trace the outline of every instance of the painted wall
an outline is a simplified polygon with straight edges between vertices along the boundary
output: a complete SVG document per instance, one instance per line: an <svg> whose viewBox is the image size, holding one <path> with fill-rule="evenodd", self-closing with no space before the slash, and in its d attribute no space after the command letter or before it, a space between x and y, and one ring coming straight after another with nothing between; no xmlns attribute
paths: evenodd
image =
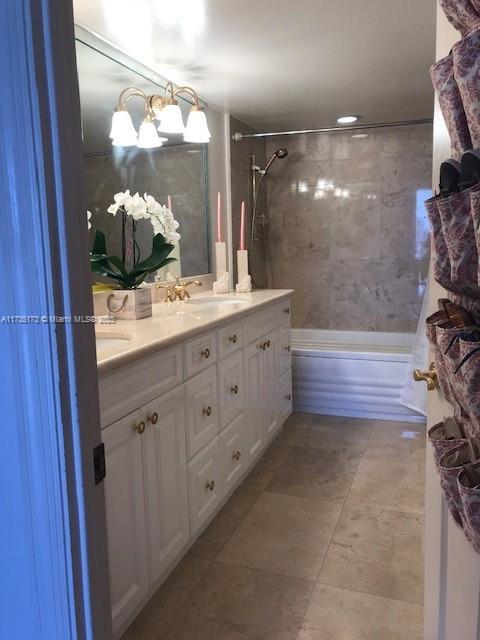
<svg viewBox="0 0 480 640"><path fill-rule="evenodd" d="M287 136L267 139L266 157L280 146L290 149L287 159L273 163L268 180L269 244L272 256L275 288L295 288L293 307L293 326L299 328L407 332L416 330L428 269L429 237L423 202L431 192L432 154L432 125L417 125L364 131L359 135L352 132Z"/></svg>

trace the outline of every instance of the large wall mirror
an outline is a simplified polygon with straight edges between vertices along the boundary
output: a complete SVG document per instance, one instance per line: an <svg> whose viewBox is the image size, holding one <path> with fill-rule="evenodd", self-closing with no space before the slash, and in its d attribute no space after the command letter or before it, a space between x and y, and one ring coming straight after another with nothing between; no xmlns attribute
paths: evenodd
<svg viewBox="0 0 480 640"><path fill-rule="evenodd" d="M130 188L131 193L152 194L160 204L166 204L170 195L173 213L180 224L181 238L175 251L177 262L168 266L172 275L190 276L210 273L210 247L209 236L207 144L184 143L182 137L169 135L162 148L144 149L136 147L114 147L109 137L112 115L121 91L128 87L140 87L147 95L163 93L167 81L104 43L85 30L76 27L76 50L80 92L86 175L87 208L92 212L92 230L98 228L106 234L109 253L121 255L121 216L108 215L107 210L115 194ZM151 224L141 219L137 224L137 241L140 254L146 257L150 254L153 234ZM128 108L137 131L144 114L144 102L131 98ZM185 118L192 104L180 97L179 103Z"/></svg>

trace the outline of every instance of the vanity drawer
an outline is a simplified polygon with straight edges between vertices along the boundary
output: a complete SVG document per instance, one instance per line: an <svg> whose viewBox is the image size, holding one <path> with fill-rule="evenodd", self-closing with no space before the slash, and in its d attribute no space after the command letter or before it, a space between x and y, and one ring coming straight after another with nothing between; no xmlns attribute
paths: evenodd
<svg viewBox="0 0 480 640"><path fill-rule="evenodd" d="M279 380L278 386L279 394L278 405L280 413L280 423L282 423L292 414L292 373L290 368L288 371L283 374Z"/></svg>
<svg viewBox="0 0 480 640"><path fill-rule="evenodd" d="M289 298L275 305L275 313L277 320L277 325L286 323L291 324L291 299Z"/></svg>
<svg viewBox="0 0 480 640"><path fill-rule="evenodd" d="M217 365L218 381L218 395L220 423L220 430L227 426L244 408L244 389L243 360L241 351L237 351Z"/></svg>
<svg viewBox="0 0 480 640"><path fill-rule="evenodd" d="M219 438L218 436L209 444L191 460L187 463L188 469L190 508L190 526L191 536L195 535L206 522L223 497L224 491L219 455Z"/></svg>
<svg viewBox="0 0 480 640"><path fill-rule="evenodd" d="M192 457L209 442L213 439L218 432L218 411L216 366L214 365L189 380L185 384L185 392L187 432L187 450L188 458Z"/></svg>
<svg viewBox="0 0 480 640"><path fill-rule="evenodd" d="M245 462L248 458L246 450L245 419L245 415L242 411L220 435L220 451L222 470L223 483L227 491L231 487L237 483L238 478L242 475L245 468Z"/></svg>
<svg viewBox="0 0 480 640"><path fill-rule="evenodd" d="M277 375L282 375L291 368L292 359L291 354L291 350L290 335L291 331L289 325L283 325L278 328L278 335L276 343L276 361Z"/></svg>
<svg viewBox="0 0 480 640"><path fill-rule="evenodd" d="M216 345L215 332L203 334L192 339L184 343L185 377L189 378L216 362Z"/></svg>
<svg viewBox="0 0 480 640"><path fill-rule="evenodd" d="M221 359L236 351L243 346L243 332L241 323L232 323L219 329L217 333L218 349L218 358Z"/></svg>
<svg viewBox="0 0 480 640"><path fill-rule="evenodd" d="M163 394L177 386L183 383L183 368L182 347L179 345L141 359L131 364L123 366L99 377L99 392L101 424L102 428Z"/></svg>
<svg viewBox="0 0 480 640"><path fill-rule="evenodd" d="M276 307L271 306L261 311L247 316L244 321L244 341L245 345L249 344L255 340L269 332L279 324L275 317Z"/></svg>

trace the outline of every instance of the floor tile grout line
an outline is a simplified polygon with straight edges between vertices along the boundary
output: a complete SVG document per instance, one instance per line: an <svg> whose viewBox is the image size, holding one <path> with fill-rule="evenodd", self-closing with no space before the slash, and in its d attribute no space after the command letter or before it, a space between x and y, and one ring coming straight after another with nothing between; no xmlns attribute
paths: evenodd
<svg viewBox="0 0 480 640"><path fill-rule="evenodd" d="M277 577L281 577L286 579L297 580L302 582L312 584L310 585L315 586L315 580L312 580L295 576L284 574L277 572L273 571L236 563L231 563L215 559L211 561L211 562L224 567L234 567L264 574Z"/></svg>
<svg viewBox="0 0 480 640"><path fill-rule="evenodd" d="M336 585L330 583L322 582L318 580L315 584L315 586L320 585L344 591L367 595L383 599L397 602L421 607L423 609L425 604L402 599L400 598L396 598L389 596L382 595L369 591L363 591L358 589Z"/></svg>

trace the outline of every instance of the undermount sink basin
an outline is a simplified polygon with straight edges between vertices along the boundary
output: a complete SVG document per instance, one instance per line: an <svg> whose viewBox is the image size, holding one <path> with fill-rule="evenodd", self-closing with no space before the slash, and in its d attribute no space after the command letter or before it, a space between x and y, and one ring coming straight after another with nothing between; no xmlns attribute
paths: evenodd
<svg viewBox="0 0 480 640"><path fill-rule="evenodd" d="M215 307L227 305L240 305L249 302L246 300L234 297L194 297L186 300L186 302L189 304Z"/></svg>
<svg viewBox="0 0 480 640"><path fill-rule="evenodd" d="M127 341L131 340L132 336L128 334L118 332L108 331L104 331L100 332L96 332L96 341L97 351L108 348L113 348L120 347L125 345Z"/></svg>

